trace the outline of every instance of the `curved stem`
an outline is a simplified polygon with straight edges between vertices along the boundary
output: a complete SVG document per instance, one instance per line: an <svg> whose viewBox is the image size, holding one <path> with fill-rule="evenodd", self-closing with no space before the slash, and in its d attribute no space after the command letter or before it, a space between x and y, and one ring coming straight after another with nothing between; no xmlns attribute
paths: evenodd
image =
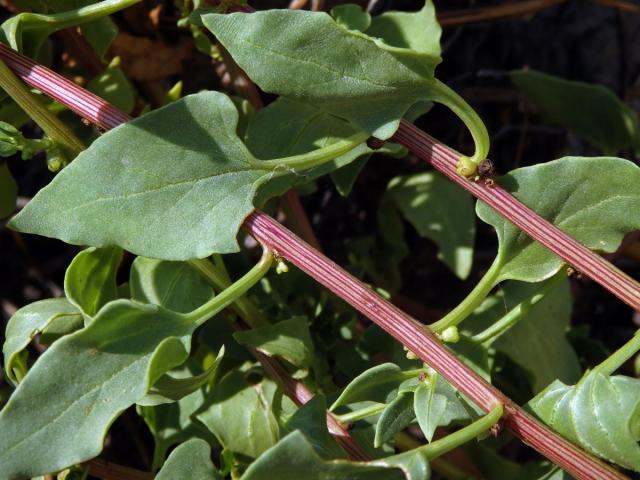
<svg viewBox="0 0 640 480"><path fill-rule="evenodd" d="M223 291L232 285L223 263L215 263L206 258L204 259L196 259L186 262L205 278L209 284L219 291ZM233 306L241 318L252 328L257 328L268 324L262 317L257 310L253 302L243 295L236 298Z"/></svg>
<svg viewBox="0 0 640 480"><path fill-rule="evenodd" d="M640 350L640 330L638 330L632 338L624 345L599 365L593 368L592 372L597 372L606 375L610 375L621 366L629 359Z"/></svg>
<svg viewBox="0 0 640 480"><path fill-rule="evenodd" d="M243 295L267 273L273 261L273 256L269 248L263 247L263 253L259 262L241 278L226 288L212 299L197 309L185 315L186 318L194 322L199 326L211 317L232 303L239 297Z"/></svg>
<svg viewBox="0 0 640 480"><path fill-rule="evenodd" d="M548 295L556 286L560 280L567 278L563 270L546 282L538 289L531 296L514 307L506 314L488 328L470 338L474 342L483 343L500 335L516 324L520 320L538 303Z"/></svg>
<svg viewBox="0 0 640 480"><path fill-rule="evenodd" d="M282 167L292 169L307 170L311 168L327 162L354 149L369 138L368 134L361 132L346 139L334 143L326 147L322 148L303 154L271 160L255 160L254 167L262 169L266 169Z"/></svg>
<svg viewBox="0 0 640 480"><path fill-rule="evenodd" d="M43 105L39 98L30 91L27 87L1 59L0 62L0 87L4 89L8 94L29 116L45 133L48 137L62 147L68 155L72 158L78 155L85 147L84 145L71 130Z"/></svg>
<svg viewBox="0 0 640 480"><path fill-rule="evenodd" d="M47 24L55 30L60 30L68 27L75 26L106 16L124 9L141 1L142 0L105 0L100 2L76 9L54 14L46 15L41 14L25 13L18 15L19 20L23 25L23 29L33 29L40 28L43 22Z"/></svg>
<svg viewBox="0 0 640 480"><path fill-rule="evenodd" d="M428 326L433 332L441 332L449 327L458 325L476 309L488 295L497 283L498 278L501 265L500 256L498 256L483 277L465 299L446 315L441 319Z"/></svg>
<svg viewBox="0 0 640 480"><path fill-rule="evenodd" d="M466 101L444 83L434 78L433 83L431 84L434 95L430 96L433 101L440 103L448 107L459 117L469 130L475 143L475 153L470 157L462 156L458 168L460 174L467 176L471 176L475 174L477 170L477 166L487 157L490 145L489 135L483 121Z"/></svg>
<svg viewBox="0 0 640 480"><path fill-rule="evenodd" d="M499 404L486 415L467 426L441 439L435 441L427 445L420 447L421 452L430 460L438 457L448 452L469 441L488 430L499 421L503 414L503 405Z"/></svg>

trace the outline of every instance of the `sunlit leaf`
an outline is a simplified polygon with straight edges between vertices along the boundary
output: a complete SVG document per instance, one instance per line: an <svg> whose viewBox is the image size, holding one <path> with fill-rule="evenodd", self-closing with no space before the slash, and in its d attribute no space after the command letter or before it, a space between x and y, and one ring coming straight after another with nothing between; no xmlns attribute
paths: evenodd
<svg viewBox="0 0 640 480"><path fill-rule="evenodd" d="M143 305L125 300L117 300L106 305L88 326L55 342L38 360L17 388L0 414L0 462L4 476L8 478L27 477L49 473L95 457L102 449L106 431L117 415L143 397L155 380L168 370L185 361L189 350L190 336L196 325L180 316L156 306Z"/></svg>
<svg viewBox="0 0 640 480"><path fill-rule="evenodd" d="M215 252L226 253L238 250L236 235L242 222L253 209L253 198L260 185L278 176L272 167L263 169L236 135L238 114L232 102L223 94L216 92L202 92L179 100L107 132L82 153L46 187L12 220L11 225L22 231L55 237L72 244L115 245L144 256L173 260L182 260L205 257Z"/></svg>
<svg viewBox="0 0 640 480"><path fill-rule="evenodd" d="M420 25L420 35L407 38L401 33L391 36L387 23L397 23L398 14L373 21L370 28L372 37L355 30L349 30L324 13L288 10L269 10L246 14L207 14L202 16L203 24L212 31L238 63L263 90L312 104L325 111L347 119L362 129L382 139L387 139L393 134L405 112L417 101L432 98L434 68L441 62L439 41L440 31L431 2L427 2L424 8L414 16L414 26Z"/></svg>
<svg viewBox="0 0 640 480"><path fill-rule="evenodd" d="M631 162L622 159L606 157L567 157L539 165L517 169L497 181L523 203L589 248L601 252L612 252L617 249L625 234L640 228L640 209L636 208L640 201L640 169ZM563 260L532 239L484 203L478 201L476 210L479 217L494 227L498 235L499 249L497 261L499 265L498 281L509 279L536 282L549 278L561 268Z"/></svg>
<svg viewBox="0 0 640 480"><path fill-rule="evenodd" d="M528 403L529 407L544 421L563 436L594 454L627 468L640 472L640 391L640 380L622 376L606 376L596 371L587 374L574 386L568 386L559 381L553 383Z"/></svg>

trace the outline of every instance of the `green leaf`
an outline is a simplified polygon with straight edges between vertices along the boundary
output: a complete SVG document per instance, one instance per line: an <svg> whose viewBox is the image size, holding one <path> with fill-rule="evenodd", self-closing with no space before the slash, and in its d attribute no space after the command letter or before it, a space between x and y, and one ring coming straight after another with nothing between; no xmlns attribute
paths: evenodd
<svg viewBox="0 0 640 480"><path fill-rule="evenodd" d="M37 57L41 47L48 36L61 29L84 24L83 32L89 32L89 42L97 49L97 53L102 57L117 32L115 26L109 19L101 18L124 8L136 2L136 0L103 1L83 6L81 1L79 5L62 5L54 6L53 10L59 12L71 8L75 9L59 13L43 14L27 12L20 13L6 20L0 27L0 39L14 49L19 51L32 58Z"/></svg>
<svg viewBox="0 0 640 480"><path fill-rule="evenodd" d="M528 403L529 407L546 423L563 436L594 454L629 469L640 472L640 430L637 425L640 412L640 380L622 376L606 376L597 371L586 374L575 386L568 386L559 381L554 382Z"/></svg>
<svg viewBox="0 0 640 480"><path fill-rule="evenodd" d="M523 203L589 248L601 252L612 252L617 249L625 234L640 228L640 210L636 208L640 201L640 169L631 162L622 159L606 157L566 157L543 164L516 169L497 181ZM482 202L477 202L476 212L481 219L495 228L499 242L496 282L509 279L531 282L538 282L550 277L562 267L563 260L529 237L503 217Z"/></svg>
<svg viewBox="0 0 640 480"><path fill-rule="evenodd" d="M535 394L557 379L566 383L574 383L580 378L581 370L576 354L566 337L571 317L571 296L568 281L564 280L535 305L512 327L492 344L492 347L506 354L516 363L520 365L532 375L532 387ZM502 305L509 309L532 297L540 285L511 282L506 282L501 288L504 292L504 301Z"/></svg>
<svg viewBox="0 0 640 480"><path fill-rule="evenodd" d="M376 426L374 446L379 447L386 442L392 439L395 434L405 428L414 421L416 417L414 411L414 396L413 391L405 391L398 394L396 398L389 403L382 412Z"/></svg>
<svg viewBox="0 0 640 480"><path fill-rule="evenodd" d="M202 387L210 383L215 377L221 362L224 356L224 347L222 347L217 355L215 360L204 372L192 376L176 378L168 374L164 375L157 380L147 394L137 404L143 406L151 406L175 402L195 392Z"/></svg>
<svg viewBox="0 0 640 480"><path fill-rule="evenodd" d="M358 133L357 129L343 120L307 104L280 97L265 108L256 113L251 119L246 134L247 147L257 158L268 159L300 154L327 146ZM296 172L290 172L271 184L268 196L282 193L292 185L306 183L333 170L332 177L343 191L350 189L360 169L373 152L365 143L321 166L312 169L301 175ZM405 150L396 144L386 144L379 152L394 155L404 154ZM356 168L348 172L342 171L346 168Z"/></svg>
<svg viewBox="0 0 640 480"><path fill-rule="evenodd" d="M226 253L239 250L236 235L241 224L253 208L252 201L258 187L279 174L272 168L262 168L236 135L238 114L231 100L219 92L202 92L179 100L109 131L82 153L30 202L11 222L12 227L22 231L54 237L73 244L104 245L117 245L136 254L170 260L182 260L206 257L215 252Z"/></svg>
<svg viewBox="0 0 640 480"><path fill-rule="evenodd" d="M5 340L3 346L4 364L6 376L16 386L26 372L22 370L18 356L28 345L36 334L41 332L56 319L66 317L81 318L81 312L65 298L54 298L35 302L19 309L8 321L5 334Z"/></svg>
<svg viewBox="0 0 640 480"><path fill-rule="evenodd" d="M440 39L442 31L437 19L433 2L426 0L422 9L414 13L399 11L388 11L372 18L371 25L366 31L366 35L379 38L387 45L391 47L408 49L426 55L441 55Z"/></svg>
<svg viewBox="0 0 640 480"><path fill-rule="evenodd" d="M87 327L56 342L41 356L20 384L0 414L0 461L3 473L8 478L29 477L53 472L94 457L102 450L105 433L117 415L143 397L154 382L165 372L184 361L188 355L190 340L195 324L179 315L156 306L144 305L125 300L117 300L104 307Z"/></svg>
<svg viewBox="0 0 640 480"><path fill-rule="evenodd" d="M367 462L356 462L345 460L323 460L315 451L313 447L304 435L299 431L295 431L285 437L273 447L260 456L256 461L252 463L241 478L243 480L271 480L275 478L303 478L307 480L340 480L344 479L363 480L427 480L430 476L430 469L427 459L419 452L410 452Z"/></svg>
<svg viewBox="0 0 640 480"><path fill-rule="evenodd" d="M191 439L181 444L171 453L166 462L156 476L155 480L171 480L180 479L201 480L216 480L220 478L211 460L211 449L208 443L200 439Z"/></svg>
<svg viewBox="0 0 640 480"><path fill-rule="evenodd" d="M114 41L119 31L114 21L107 17L103 17L87 23L80 27L82 34L87 40L99 57L104 57L113 41Z"/></svg>
<svg viewBox="0 0 640 480"><path fill-rule="evenodd" d="M216 387L211 398L211 404L206 410L199 413L197 417L216 437L223 447L232 451L255 459L263 452L275 444L280 436L277 422L271 408L272 399L275 388L273 384L266 381L253 385L248 384L241 371L233 370L224 377Z"/></svg>
<svg viewBox="0 0 640 480"><path fill-rule="evenodd" d="M462 279L467 278L471 269L473 257L473 246L475 234L475 218L472 199L467 193L438 174L431 172L395 177L387 186L387 193L404 216L416 229L421 236L432 239L439 247L438 257L442 260Z"/></svg>
<svg viewBox="0 0 640 480"><path fill-rule="evenodd" d="M115 66L111 66L92 79L87 85L86 88L117 107L121 110L127 113L131 112L134 106L135 100L134 88L119 67Z"/></svg>
<svg viewBox="0 0 640 480"><path fill-rule="evenodd" d="M286 422L284 426L287 432L298 430L304 434L306 438L312 445L317 454L323 458L345 458L346 454L338 445L333 437L329 434L327 426L327 411L326 398L322 395L318 394L306 403L301 406L295 412Z"/></svg>
<svg viewBox="0 0 640 480"><path fill-rule="evenodd" d="M397 365L390 363L384 363L371 368L360 374L355 379L351 381L332 405L330 410L335 410L338 406L364 401L372 401L382 403L386 403L394 396L401 383L405 381L408 377Z"/></svg>
<svg viewBox="0 0 640 480"><path fill-rule="evenodd" d="M442 424L441 421L446 411L448 402L447 397L436 393L435 388L426 382L421 382L414 393L414 409L416 418L420 427L428 442L432 441L433 435L437 427Z"/></svg>
<svg viewBox="0 0 640 480"><path fill-rule="evenodd" d="M84 316L79 312L74 315L67 315L57 316L48 323L44 328L41 333L39 341L42 345L50 345L55 341L64 336L74 332L79 329L84 328L85 324Z"/></svg>
<svg viewBox="0 0 640 480"><path fill-rule="evenodd" d="M538 108L543 117L550 122L570 129L579 137L601 149L606 154L615 154L618 150L631 147L640 152L640 129L636 113L626 105L609 89L600 85L594 85L576 81L570 81L532 70L511 72L512 82L528 96Z"/></svg>
<svg viewBox="0 0 640 480"><path fill-rule="evenodd" d="M165 261L141 257L137 257L131 266L130 279L131 298L139 302L155 304L176 312L187 313L202 305L213 297L214 293L211 287L188 263Z"/></svg>
<svg viewBox="0 0 640 480"><path fill-rule="evenodd" d="M203 387L193 393L182 398L177 402L152 406L137 406L137 410L146 423L154 438L154 447L153 470L159 468L164 462L168 449L175 444L196 437L201 438L215 445L215 439L206 427L195 418L195 413L202 407L206 400ZM193 375L189 364L194 362L187 361L185 368L181 372L181 376L189 376Z"/></svg>
<svg viewBox="0 0 640 480"><path fill-rule="evenodd" d="M439 35L433 7L428 3L416 16L416 24L422 22L423 33L416 41L406 40L402 34L384 39L376 39L354 30L349 30L324 13L286 10L261 11L250 14L206 14L201 17L205 26L213 32L238 63L263 90L312 104L325 111L347 119L361 129L381 139L387 139L395 132L404 113L417 101L437 96L433 71L440 60ZM381 29L388 33L390 29L371 25L377 35Z"/></svg>
<svg viewBox="0 0 640 480"><path fill-rule="evenodd" d="M254 347L259 351L270 356L279 356L294 365L301 368L311 368L314 358L314 350L307 318L302 316L298 316L274 324L249 330L236 332L233 336L239 344Z"/></svg>
<svg viewBox="0 0 640 480"><path fill-rule="evenodd" d="M15 211L17 195L17 185L6 163L7 162L0 162L0 219L10 215Z"/></svg>
<svg viewBox="0 0 640 480"><path fill-rule="evenodd" d="M357 30L363 32L371 25L371 16L363 10L361 6L353 4L345 4L343 5L339 5L331 9L330 15L335 19L336 23L350 30Z"/></svg>
<svg viewBox="0 0 640 480"><path fill-rule="evenodd" d="M117 270L122 257L122 250L117 247L105 247L99 248L91 247L79 253L70 264L65 274L64 285L65 293L70 302L80 309L84 315L91 318L107 303L118 298L116 279Z"/></svg>

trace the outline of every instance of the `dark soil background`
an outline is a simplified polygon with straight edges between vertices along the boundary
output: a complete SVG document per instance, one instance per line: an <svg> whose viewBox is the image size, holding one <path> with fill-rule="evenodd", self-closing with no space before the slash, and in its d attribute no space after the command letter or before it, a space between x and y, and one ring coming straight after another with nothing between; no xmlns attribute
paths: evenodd
<svg viewBox="0 0 640 480"><path fill-rule="evenodd" d="M471 9L487 14L510 2L458 0L435 2L439 13L447 22L442 39L444 62L437 68L437 76L461 94L477 110L486 123L492 139L491 156L499 173L569 155L597 155L596 151L566 131L543 123L509 81L507 71L528 67L559 76L607 86L636 110L640 112L640 2L597 2L582 0L565 1L539 11L495 20L461 22L461 14ZM190 34L174 26L178 16L171 2L147 1L114 16L122 32L112 51L123 58L123 66L135 83L142 101L157 106L166 90L181 77L185 83L185 94L204 88L221 89L220 70L210 59L195 50ZM349 241L375 233L378 201L390 179L397 174L423 171L425 167L418 159L398 160L374 156L358 179L350 197L339 196L328 179L319 180L317 192L301 197L325 252L339 263L347 266ZM79 249L55 240L13 233L0 221L0 325L4 325L17 308L37 300L61 294L65 269ZM436 257L436 247L407 227L411 256L401 264L404 281L399 302L421 320L432 321L455 305L472 287L495 256L497 241L492 230L479 221L473 275L462 283ZM588 279L574 279L574 323L588 325L590 337L613 349L618 346L640 326L640 318L617 299ZM134 467L145 468L144 458L149 456L151 441L141 420L130 412L115 424L104 456ZM448 110L437 106L417 122L420 127L442 141L462 151L471 151L473 147L465 128ZM19 182L21 201L26 201L53 178L42 157L26 162L9 158L9 165ZM615 264L635 278L640 278L640 239L631 234L619 252L611 256ZM418 10L421 0L391 0L377 4L395 9ZM55 66L65 66L67 45L58 37L54 37ZM288 6L288 1L250 1L257 9ZM35 127L26 126L26 135L37 135ZM622 156L637 162L630 150ZM10 15L5 0L3 14ZM325 2L328 7L345 2Z"/></svg>

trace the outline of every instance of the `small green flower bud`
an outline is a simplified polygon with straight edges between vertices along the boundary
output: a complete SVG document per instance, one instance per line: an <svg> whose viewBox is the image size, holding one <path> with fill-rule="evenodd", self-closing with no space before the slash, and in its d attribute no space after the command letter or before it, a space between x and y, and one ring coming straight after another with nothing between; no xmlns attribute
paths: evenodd
<svg viewBox="0 0 640 480"><path fill-rule="evenodd" d="M438 336L443 342L450 343L457 343L460 339L458 328L455 326L450 326L440 333L439 332Z"/></svg>

